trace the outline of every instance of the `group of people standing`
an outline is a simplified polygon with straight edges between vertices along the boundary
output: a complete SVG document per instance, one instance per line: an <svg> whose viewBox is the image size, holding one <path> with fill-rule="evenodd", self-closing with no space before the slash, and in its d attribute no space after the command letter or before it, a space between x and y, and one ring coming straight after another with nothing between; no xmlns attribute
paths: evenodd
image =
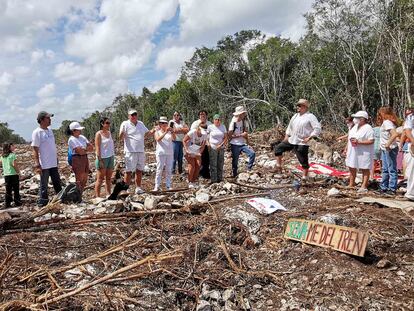
<svg viewBox="0 0 414 311"><path fill-rule="evenodd" d="M121 123L118 139L123 142L125 166L125 172L123 181L126 186L131 185L133 172L135 176L135 193L139 194L144 192L141 187L146 158L145 151L145 139L152 135L156 142L156 171L154 191L161 191L163 174L165 174L165 190L172 188L172 173L184 174L183 157L188 164L188 188L198 187L199 175L216 183L223 180L224 162L225 152L229 144L232 158L232 176L237 177L240 153L245 153L248 158L247 170L251 170L255 161L255 153L249 145L248 126L246 119L247 111L240 105L235 110L227 130L219 114L213 115L213 122L208 121L207 112L203 110L198 113L199 119L193 122L190 128L184 123L179 112L174 113L172 120L162 116L150 131L138 117L138 112L134 109L128 110L128 120ZM379 194L396 194L398 180L397 156L400 151L404 153L405 176L407 177L407 191L405 195L409 200L414 200L414 115L414 107L409 107L405 113L405 121L403 126L399 126L399 121L394 111L389 107L381 107L378 112L376 122L379 128L379 139L378 144L381 151L382 175ZM81 192L85 189L90 171L88 153L95 151L95 165L97 172L97 179L95 183L95 197L101 197L101 188L104 183L107 197L111 194L111 180L115 164L115 145L111 133L111 121L105 117L100 120L100 130L95 134L94 147L82 133L83 127L77 122L72 122L68 128L68 161L75 175L78 188ZM349 188L355 188L358 169L362 172L362 182L358 192L363 193L367 192L374 159L374 144L376 140L373 127L369 124L369 117L367 111L359 111L346 120L350 132L340 138L347 139L346 156L346 164L350 169ZM60 192L62 188L58 167L57 149L53 132L50 128L52 115L42 110L37 117L38 127L32 132L32 143L35 171L40 174L39 206L48 204L48 185L50 177L55 193ZM296 105L297 112L289 122L284 140L274 148L277 164L274 171L280 172L282 168L282 154L287 151L294 151L303 170L303 180L307 180L310 166L308 156L310 140L319 136L321 132L321 125L315 116L309 112L310 102L301 98ZM19 172L13 144L4 144L1 158L6 185L6 208L14 201L16 206L21 205L19 190Z"/></svg>

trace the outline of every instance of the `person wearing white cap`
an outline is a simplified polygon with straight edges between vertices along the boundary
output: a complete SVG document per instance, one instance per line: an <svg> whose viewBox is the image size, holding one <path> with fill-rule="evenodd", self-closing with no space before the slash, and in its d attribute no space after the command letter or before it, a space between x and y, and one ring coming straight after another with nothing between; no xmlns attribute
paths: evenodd
<svg viewBox="0 0 414 311"><path fill-rule="evenodd" d="M405 196L409 201L414 201L414 102L409 108L404 124L404 130L405 134L409 141L408 146L408 153L407 151L404 156L405 166L406 164L405 172L405 176L407 179L407 190Z"/></svg>
<svg viewBox="0 0 414 311"><path fill-rule="evenodd" d="M160 129L155 132L154 137L157 143L156 150L156 162L157 164L154 191L159 191L161 186L161 182L163 171L165 171L166 179L166 189L169 190L171 189L171 184L172 166L174 158L173 141L176 137L176 135L173 128L168 126L168 119L165 117L160 117L158 124Z"/></svg>
<svg viewBox="0 0 414 311"><path fill-rule="evenodd" d="M145 166L145 157L144 142L145 138L154 133L155 129L149 131L142 121L138 121L137 112L135 109L129 109L128 114L129 120L122 122L120 128L119 139L124 142L125 168L126 172L124 176L124 182L129 186L131 183L132 172L135 172L135 182L136 186L135 193L140 194L144 192L141 188L142 178L142 172Z"/></svg>
<svg viewBox="0 0 414 311"><path fill-rule="evenodd" d="M75 121L69 124L68 133L71 135L68 141L69 149L71 150L72 158L72 169L75 175L77 185L81 193L82 193L87 183L89 171L89 163L87 153L93 151L93 147L92 145L85 136L81 135L81 133L84 128L77 122Z"/></svg>
<svg viewBox="0 0 414 311"><path fill-rule="evenodd" d="M255 153L252 148L248 146L248 128L247 123L245 119L247 114L247 112L243 106L237 106L233 115L233 117L230 123L228 131L228 139L230 143L231 150L232 156L232 176L236 177L238 173L238 164L239 158L241 153L245 153L249 159L247 167L248 170L251 170L254 164L256 154Z"/></svg>
<svg viewBox="0 0 414 311"><path fill-rule="evenodd" d="M363 177L361 187L357 192L360 193L366 193L368 185L370 173L373 164L374 150L374 141L375 141L373 128L368 123L368 113L365 111L359 111L352 115L354 126L349 130L346 157L346 165L349 167L350 173L349 187L355 187L355 182L357 171L359 168L362 172Z"/></svg>
<svg viewBox="0 0 414 311"><path fill-rule="evenodd" d="M308 144L309 140L319 136L321 132L321 126L315 115L309 112L309 108L310 104L308 100L304 99L299 99L296 105L297 111L291 119L286 130L286 134L284 140L276 146L274 150L277 162L275 171L280 172L282 169L282 156L284 152L293 150L295 153L297 158L303 169L303 180L307 180L309 169L309 163L308 156L309 146Z"/></svg>
<svg viewBox="0 0 414 311"><path fill-rule="evenodd" d="M61 181L58 169L57 151L53 132L49 127L51 124L51 118L54 115L41 110L37 116L37 120L39 127L34 130L32 134L32 141L31 145L33 149L33 154L35 166L34 167L36 173L40 174L40 185L38 205L43 206L47 205L48 201L48 187L49 177L51 178L54 190L56 194L60 192L62 188Z"/></svg>

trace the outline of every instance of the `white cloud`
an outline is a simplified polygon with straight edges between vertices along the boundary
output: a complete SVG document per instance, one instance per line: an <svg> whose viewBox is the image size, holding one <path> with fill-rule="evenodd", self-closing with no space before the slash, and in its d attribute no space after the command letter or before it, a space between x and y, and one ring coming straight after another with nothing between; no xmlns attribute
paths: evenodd
<svg viewBox="0 0 414 311"><path fill-rule="evenodd" d="M34 64L40 61L44 56L44 51L42 50L37 49L37 50L32 51L31 56L31 63Z"/></svg>
<svg viewBox="0 0 414 311"><path fill-rule="evenodd" d="M40 98L44 98L53 96L55 91L55 85L54 83L51 83L44 85L42 88L37 91L36 95Z"/></svg>
<svg viewBox="0 0 414 311"><path fill-rule="evenodd" d="M180 72L181 68L186 60L190 59L195 49L194 47L180 46L173 46L164 49L159 52L157 56L156 63L156 69L160 70L165 72L165 77L162 81L157 81L151 88L152 90L156 90L162 87L167 87L171 85L178 79Z"/></svg>
<svg viewBox="0 0 414 311"><path fill-rule="evenodd" d="M48 1L26 0L2 0L0 3L0 53L16 53L30 50L33 44L41 33L45 32L49 26L53 25L60 17L70 12L74 7L78 10L92 10L97 0L58 0Z"/></svg>
<svg viewBox="0 0 414 311"><path fill-rule="evenodd" d="M18 66L14 68L14 74L17 76L22 77L27 76L30 72L31 71L29 67L25 66Z"/></svg>
<svg viewBox="0 0 414 311"><path fill-rule="evenodd" d="M0 93L4 94L5 93L9 90L8 89L13 82L14 82L14 78L13 75L7 72L3 72L3 73L0 77Z"/></svg>
<svg viewBox="0 0 414 311"><path fill-rule="evenodd" d="M218 40L227 35L231 35L242 30L256 29L269 36L279 35L285 38L289 38L295 41L299 40L304 31L305 20L302 15L310 9L313 0L292 0L288 1L280 0L211 0L207 1L179 0L180 6L180 35L176 38L167 38L162 49L157 53L156 68L165 72L166 77L160 81L154 83L152 89L170 85L175 82L185 61L191 57L191 51L200 46L214 46Z"/></svg>

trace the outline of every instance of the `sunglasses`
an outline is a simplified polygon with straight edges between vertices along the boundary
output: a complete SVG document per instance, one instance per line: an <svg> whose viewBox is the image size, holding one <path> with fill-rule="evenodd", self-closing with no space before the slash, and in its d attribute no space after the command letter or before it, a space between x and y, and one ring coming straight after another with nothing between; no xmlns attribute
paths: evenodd
<svg viewBox="0 0 414 311"><path fill-rule="evenodd" d="M112 123L108 121L104 122L104 124L106 124L110 125Z"/></svg>
<svg viewBox="0 0 414 311"><path fill-rule="evenodd" d="M133 114L130 115L133 116L135 116L133 117L137 116L137 113L133 113Z"/></svg>

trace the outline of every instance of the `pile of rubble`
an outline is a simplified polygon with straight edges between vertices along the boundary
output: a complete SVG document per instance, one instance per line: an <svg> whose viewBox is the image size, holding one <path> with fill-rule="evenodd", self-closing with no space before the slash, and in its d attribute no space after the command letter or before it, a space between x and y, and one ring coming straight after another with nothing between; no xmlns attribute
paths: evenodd
<svg viewBox="0 0 414 311"><path fill-rule="evenodd" d="M315 175L308 184L297 184L296 160L288 155L285 162L287 169L283 174L272 173L275 162L270 149L256 147L256 166L253 171L244 171L246 158L241 158L240 166L242 170L237 179L228 179L215 185L202 181L198 189L187 189L185 176L174 175L174 190L140 195L126 192L121 194L118 200L94 199L92 187L87 190L83 202L69 205L54 202L42 209L36 208L38 177L32 174L29 167L23 167L22 191L25 205L3 222L0 228L0 310L48 309L191 310L205 311L216 310L366 310L413 309L414 243L414 216L412 211L358 202L355 192L340 186L338 179ZM332 224L357 228L370 234L365 256L360 258L331 250L284 239L283 235L286 223L289 218L302 218ZM246 198L272 198L287 209L266 215L248 205ZM153 189L155 164L152 153L144 175L143 188ZM66 183L74 181L65 164L65 147L60 148L62 180ZM20 158L30 154L28 146L19 146ZM270 138L252 137L256 144L264 144ZM226 177L230 172L230 158L225 158ZM92 173L90 183L95 180Z"/></svg>

